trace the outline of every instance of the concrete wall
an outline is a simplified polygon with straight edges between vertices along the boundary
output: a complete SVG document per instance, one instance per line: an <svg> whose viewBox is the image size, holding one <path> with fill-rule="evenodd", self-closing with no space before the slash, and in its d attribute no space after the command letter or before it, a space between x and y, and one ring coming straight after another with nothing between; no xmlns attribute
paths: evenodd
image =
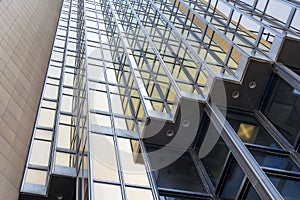
<svg viewBox="0 0 300 200"><path fill-rule="evenodd" d="M62 1L63 0L0 0L0 200L4 200L17 199L20 185L27 155L28 148L31 137L32 130L40 97L41 91L53 41Z"/></svg>

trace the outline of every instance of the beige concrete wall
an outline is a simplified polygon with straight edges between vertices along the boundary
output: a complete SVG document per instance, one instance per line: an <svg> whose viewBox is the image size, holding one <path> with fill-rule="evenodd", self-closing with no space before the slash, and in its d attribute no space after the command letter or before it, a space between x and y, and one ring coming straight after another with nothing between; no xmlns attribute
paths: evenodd
<svg viewBox="0 0 300 200"><path fill-rule="evenodd" d="M54 37L62 0L0 0L0 200L4 200L17 199L21 180L27 155L27 153L40 96L46 70Z"/></svg>

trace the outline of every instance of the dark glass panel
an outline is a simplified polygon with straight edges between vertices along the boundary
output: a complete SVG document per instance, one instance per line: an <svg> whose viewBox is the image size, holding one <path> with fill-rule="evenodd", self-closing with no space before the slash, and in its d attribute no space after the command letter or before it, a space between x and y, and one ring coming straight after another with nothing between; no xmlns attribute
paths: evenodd
<svg viewBox="0 0 300 200"><path fill-rule="evenodd" d="M299 168L293 161L289 156L276 154L268 152L264 152L250 149L250 151L259 164L264 167L276 168L284 170L292 171L296 171L299 172L300 170Z"/></svg>
<svg viewBox="0 0 300 200"><path fill-rule="evenodd" d="M280 147L277 143L252 115L240 115L234 114L234 115L229 113L227 117L227 120L243 142L247 143L260 145L275 148L280 148Z"/></svg>
<svg viewBox="0 0 300 200"><path fill-rule="evenodd" d="M225 177L225 181L222 189L220 197L225 200L234 200L236 197L238 193L239 189L242 184L243 178L244 178L244 174L242 170L235 160L230 164L230 166L228 170L227 176Z"/></svg>
<svg viewBox="0 0 300 200"><path fill-rule="evenodd" d="M251 186L244 199L247 200L261 200L261 199L253 187L254 186Z"/></svg>
<svg viewBox="0 0 300 200"><path fill-rule="evenodd" d="M198 156L201 160L211 180L215 187L218 184L223 167L227 157L229 151L223 140L220 136L220 135L214 126L210 121L208 117L204 117L200 131L196 138L195 143L195 149L198 153Z"/></svg>
<svg viewBox="0 0 300 200"><path fill-rule="evenodd" d="M158 187L172 189L191 191L198 192L206 192L203 184L197 172L193 162L189 154L185 152L185 154L171 164L161 169L156 171L155 174L157 182Z"/></svg>
<svg viewBox="0 0 300 200"><path fill-rule="evenodd" d="M272 85L274 86L270 90L269 98L268 99L264 106L264 110L263 112L269 119L274 125L283 135L291 144L294 144L300 129L300 96L297 91L284 81L280 78L276 77Z"/></svg>
<svg viewBox="0 0 300 200"><path fill-rule="evenodd" d="M288 178L286 177L282 177L270 175L269 177L271 181L283 197L284 199L293 200L298 200L300 196L300 180Z"/></svg>
<svg viewBox="0 0 300 200"><path fill-rule="evenodd" d="M215 145L211 151L203 158L200 160L202 161L209 176L211 180L215 187L218 184L221 174L227 156L229 151L223 140L220 137L218 141Z"/></svg>

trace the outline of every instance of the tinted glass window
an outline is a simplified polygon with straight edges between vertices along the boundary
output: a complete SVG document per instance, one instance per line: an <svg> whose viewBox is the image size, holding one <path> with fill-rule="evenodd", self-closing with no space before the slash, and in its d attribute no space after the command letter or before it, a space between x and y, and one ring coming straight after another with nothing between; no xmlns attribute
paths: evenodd
<svg viewBox="0 0 300 200"><path fill-rule="evenodd" d="M211 180L215 187L218 184L221 174L227 156L229 151L223 140L220 137L217 143L216 143L214 147L205 157L201 159Z"/></svg>
<svg viewBox="0 0 300 200"><path fill-rule="evenodd" d="M245 198L243 199L248 200L260 200L261 199L253 187L252 185L247 193Z"/></svg>
<svg viewBox="0 0 300 200"><path fill-rule="evenodd" d="M254 117L254 116L249 115L245 116L245 115L228 114L227 120L236 132L243 142L247 143L260 145L275 148L280 148L280 147L277 143L269 134L259 123Z"/></svg>
<svg viewBox="0 0 300 200"><path fill-rule="evenodd" d="M238 193L240 187L242 183L244 176L244 174L242 170L239 166L236 161L233 161L230 165L227 176L226 176L224 185L220 196L222 199L231 200L235 199Z"/></svg>
<svg viewBox="0 0 300 200"><path fill-rule="evenodd" d="M270 179L274 185L278 190L280 192L284 199L294 200L298 200L300 196L300 180L285 178L287 177L281 177L270 175Z"/></svg>
<svg viewBox="0 0 300 200"><path fill-rule="evenodd" d="M300 129L300 96L297 91L284 81L277 77L274 81L272 85L275 85L270 90L269 98L265 104L264 109L264 113L274 125L292 145L297 137L298 133Z"/></svg>
<svg viewBox="0 0 300 200"><path fill-rule="evenodd" d="M266 167L282 169L282 170L295 171L299 172L300 170L299 168L293 161L289 156L281 155L268 152L264 152L250 149L250 151L254 157L260 165Z"/></svg>
<svg viewBox="0 0 300 200"><path fill-rule="evenodd" d="M204 119L203 124L197 137L196 138L195 143L195 147L194 147L198 153L198 156L201 160L212 182L215 186L218 184L221 173L225 162L229 151L227 147L214 126L207 117L207 118Z"/></svg>
<svg viewBox="0 0 300 200"><path fill-rule="evenodd" d="M156 171L155 174L157 182L158 187L173 189L200 192L205 192L204 186L203 185L189 154L185 152L185 154L168 166Z"/></svg>

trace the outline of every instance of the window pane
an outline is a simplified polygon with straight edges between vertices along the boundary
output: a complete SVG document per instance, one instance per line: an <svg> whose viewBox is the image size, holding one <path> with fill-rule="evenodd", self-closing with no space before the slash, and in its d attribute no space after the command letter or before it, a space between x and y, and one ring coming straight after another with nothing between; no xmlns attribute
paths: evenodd
<svg viewBox="0 0 300 200"><path fill-rule="evenodd" d="M75 159L76 159L75 155L66 153L62 153L58 152L57 151L56 156L55 164L60 166L73 167L75 166Z"/></svg>
<svg viewBox="0 0 300 200"><path fill-rule="evenodd" d="M56 110L52 110L46 109L41 108L40 111L38 118L38 125L41 126L50 127L52 128L54 123L55 111Z"/></svg>
<svg viewBox="0 0 300 200"><path fill-rule="evenodd" d="M104 92L97 91L91 90L89 92L89 99L90 109L97 109L97 110L109 112L109 107L108 105L107 94Z"/></svg>
<svg viewBox="0 0 300 200"><path fill-rule="evenodd" d="M122 200L120 186L105 184L98 183L94 183L94 194L95 200L113 200L111 199L118 200Z"/></svg>
<svg viewBox="0 0 300 200"><path fill-rule="evenodd" d="M157 171L156 173L157 179L156 177L158 187L173 189L184 190L198 192L206 192L205 189L197 172L193 162L189 154L185 152L182 156L171 164Z"/></svg>
<svg viewBox="0 0 300 200"><path fill-rule="evenodd" d="M110 116L103 115L91 113L90 116L91 124L93 124L101 126L111 127L111 123Z"/></svg>
<svg viewBox="0 0 300 200"><path fill-rule="evenodd" d="M246 195L245 200L260 200L261 199L253 187L254 186L251 186L247 194Z"/></svg>
<svg viewBox="0 0 300 200"><path fill-rule="evenodd" d="M209 176L211 180L215 187L218 184L221 174L227 156L229 151L223 140L220 138L217 143L214 147L209 153L208 155L201 159Z"/></svg>
<svg viewBox="0 0 300 200"><path fill-rule="evenodd" d="M199 132L200 136L196 137L200 139L196 140L195 148L199 151L198 156L201 160L203 163L212 182L215 186L218 184L223 167L227 157L229 151L227 147L214 126L207 117L207 118L204 119L204 125L200 133Z"/></svg>
<svg viewBox="0 0 300 200"><path fill-rule="evenodd" d="M125 180L125 183L134 184L138 185L149 186L149 182L143 160L141 159L135 159L132 149L131 144L129 139L118 138L119 152L123 171L123 175Z"/></svg>
<svg viewBox="0 0 300 200"><path fill-rule="evenodd" d="M27 171L26 178L25 182L28 183L34 184L45 185L46 181L47 172L45 171L29 169Z"/></svg>
<svg viewBox="0 0 300 200"><path fill-rule="evenodd" d="M126 191L127 197L128 200L152 200L153 198L151 190L143 189L134 188L130 187L126 187Z"/></svg>
<svg viewBox="0 0 300 200"><path fill-rule="evenodd" d="M91 154L92 158L92 163L93 161L92 167L94 179L108 180L116 182L120 182L119 181L117 166L113 139L111 136L107 136L98 134L92 134L92 142L91 140L92 150Z"/></svg>
<svg viewBox="0 0 300 200"><path fill-rule="evenodd" d="M244 174L242 170L235 160L230 164L230 165L228 173L225 179L225 181L221 194L221 198L223 198L229 200L234 200L236 197L239 189L241 185L242 181L244 177Z"/></svg>
<svg viewBox="0 0 300 200"><path fill-rule="evenodd" d="M71 133L72 127L70 126L63 125L59 125L59 129L57 142L57 146L63 148L70 148L71 146Z"/></svg>
<svg viewBox="0 0 300 200"><path fill-rule="evenodd" d="M48 140L52 140L52 133L53 132L39 129L36 129L35 136L35 138L43 139Z"/></svg>
<svg viewBox="0 0 300 200"><path fill-rule="evenodd" d="M299 132L300 128L300 97L298 94L294 93L294 89L284 81L279 78L273 82L274 87L269 91L272 91L269 98L264 107L264 113L274 125L283 135L291 144L293 144Z"/></svg>
<svg viewBox="0 0 300 200"><path fill-rule="evenodd" d="M280 148L280 147L277 143L269 134L257 121L253 116L247 115L249 116L242 115L238 115L228 114L227 120L236 132L242 141L246 143L255 144L270 147L276 148Z"/></svg>
<svg viewBox="0 0 300 200"><path fill-rule="evenodd" d="M50 150L50 146L51 144L52 143L43 141L35 140L34 140L31 152L30 160L30 164L40 165L44 166L48 166Z"/></svg>
<svg viewBox="0 0 300 200"><path fill-rule="evenodd" d="M283 197L285 199L299 199L300 195L300 180L286 178L284 177L275 176L271 175L269 177L271 181L275 186Z"/></svg>
<svg viewBox="0 0 300 200"><path fill-rule="evenodd" d="M255 150L250 149L250 151L259 164L265 167L277 168L279 169L291 171L295 171L299 172L300 170L299 168L293 161L289 156L280 155L272 153L267 152L263 152Z"/></svg>

